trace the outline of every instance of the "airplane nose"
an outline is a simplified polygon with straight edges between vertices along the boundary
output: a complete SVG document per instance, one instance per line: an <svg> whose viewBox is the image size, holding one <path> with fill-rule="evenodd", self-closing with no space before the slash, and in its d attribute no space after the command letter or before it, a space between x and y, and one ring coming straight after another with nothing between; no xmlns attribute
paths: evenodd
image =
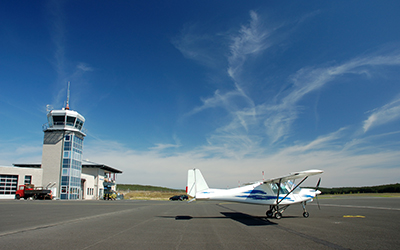
<svg viewBox="0 0 400 250"><path fill-rule="evenodd" d="M321 191L317 190L316 191L316 195L322 194L321 193Z"/></svg>

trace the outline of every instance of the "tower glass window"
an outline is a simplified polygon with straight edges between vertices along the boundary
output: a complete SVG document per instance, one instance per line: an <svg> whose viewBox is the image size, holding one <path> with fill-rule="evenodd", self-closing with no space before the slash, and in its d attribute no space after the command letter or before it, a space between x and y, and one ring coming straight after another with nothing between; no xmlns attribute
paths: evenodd
<svg viewBox="0 0 400 250"><path fill-rule="evenodd" d="M73 134L65 135L64 140L63 164L62 167L62 176L61 181L62 189L60 197L62 199L80 199L81 181L82 163L82 159L83 139L76 135L77 134L71 133Z"/></svg>
<svg viewBox="0 0 400 250"><path fill-rule="evenodd" d="M67 116L67 125L70 126L74 126L75 120L76 118L75 117Z"/></svg>
<svg viewBox="0 0 400 250"><path fill-rule="evenodd" d="M64 115L62 116L58 115L54 115L53 118L54 125L64 125L65 121L65 117Z"/></svg>

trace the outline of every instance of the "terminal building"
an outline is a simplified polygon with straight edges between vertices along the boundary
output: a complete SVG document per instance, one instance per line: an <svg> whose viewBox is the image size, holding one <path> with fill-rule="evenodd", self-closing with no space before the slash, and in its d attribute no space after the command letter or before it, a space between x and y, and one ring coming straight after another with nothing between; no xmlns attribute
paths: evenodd
<svg viewBox="0 0 400 250"><path fill-rule="evenodd" d="M116 175L123 172L106 165L83 160L83 142L86 135L84 127L85 119L82 115L75 111L69 109L69 87L66 107L60 110L50 110L47 115L47 123L43 125L44 137L43 144L42 159L42 163L26 164L15 164L11 167L0 167L0 199L5 199L14 198L17 189L19 185L30 184L52 190L53 197L64 200L95 199L103 199L105 191L115 191L115 185Z"/></svg>

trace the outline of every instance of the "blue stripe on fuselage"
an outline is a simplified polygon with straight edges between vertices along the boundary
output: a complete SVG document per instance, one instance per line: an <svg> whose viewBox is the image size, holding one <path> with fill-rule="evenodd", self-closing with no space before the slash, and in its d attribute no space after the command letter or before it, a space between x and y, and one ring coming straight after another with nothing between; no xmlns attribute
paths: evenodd
<svg viewBox="0 0 400 250"><path fill-rule="evenodd" d="M256 190L252 189L254 190L250 190L242 193L247 193L252 195L259 194L268 194L264 191L260 190Z"/></svg>
<svg viewBox="0 0 400 250"><path fill-rule="evenodd" d="M240 198L244 198L256 200L276 200L277 198L277 196L265 195L237 195L236 197ZM294 200L288 197L285 197L284 200L294 201ZM278 198L280 199L284 198L282 197L284 196L280 197Z"/></svg>

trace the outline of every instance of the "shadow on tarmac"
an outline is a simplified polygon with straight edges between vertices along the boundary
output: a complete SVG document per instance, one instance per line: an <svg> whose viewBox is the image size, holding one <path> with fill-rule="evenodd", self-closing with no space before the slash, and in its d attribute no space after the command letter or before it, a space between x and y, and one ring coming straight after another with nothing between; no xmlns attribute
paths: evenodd
<svg viewBox="0 0 400 250"><path fill-rule="evenodd" d="M173 218L176 220L182 220L203 219L231 219L241 223L247 226L262 226L271 225L275 225L277 224L270 221L265 217L258 217L238 212L222 212L220 213L224 216L206 217L208 216L202 217L195 217L188 215L178 215L174 217L175 216L161 216L159 217L168 218Z"/></svg>

